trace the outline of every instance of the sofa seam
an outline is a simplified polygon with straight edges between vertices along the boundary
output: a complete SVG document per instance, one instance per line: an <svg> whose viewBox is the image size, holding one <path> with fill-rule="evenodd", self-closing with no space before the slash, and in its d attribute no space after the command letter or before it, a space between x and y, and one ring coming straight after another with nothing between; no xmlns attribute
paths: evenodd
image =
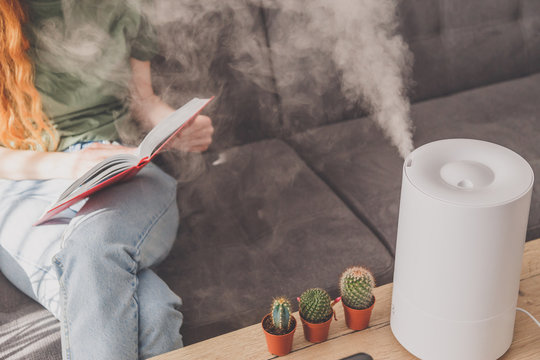
<svg viewBox="0 0 540 360"><path fill-rule="evenodd" d="M383 246L392 259L392 267L395 255L390 246L383 235L365 215L358 211L354 207L339 190L335 188L327 178L316 170L310 163L306 161L294 147L292 144L284 140L283 142L295 153L298 158L317 178L321 180L355 217L358 220L366 227Z"/></svg>
<svg viewBox="0 0 540 360"><path fill-rule="evenodd" d="M273 89L273 94L278 110L278 121L279 129L275 135L279 138L283 129L284 123L284 118L282 102L283 102L282 98L278 90L277 81L274 64L272 56L271 46L268 25L268 21L267 17L265 13L265 9L261 0L259 3L259 16L260 16L262 25L265 42L268 54L268 63L270 70L271 74L271 78Z"/></svg>
<svg viewBox="0 0 540 360"><path fill-rule="evenodd" d="M524 28L523 17L524 13L523 12L523 0L519 0L517 5L518 9L518 18L517 20L520 33L522 38L524 51L525 55L526 69L528 75L534 73L534 67L532 66L531 55L531 51L529 42L527 42L526 35Z"/></svg>

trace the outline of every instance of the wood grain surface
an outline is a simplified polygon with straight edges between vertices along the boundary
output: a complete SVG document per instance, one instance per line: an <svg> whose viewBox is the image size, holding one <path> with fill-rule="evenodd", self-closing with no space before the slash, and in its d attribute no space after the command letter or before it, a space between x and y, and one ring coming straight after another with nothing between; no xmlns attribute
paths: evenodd
<svg viewBox="0 0 540 360"><path fill-rule="evenodd" d="M338 321L332 321L328 340L317 345L305 341L298 313L293 314L299 322L294 338L293 351L283 359L339 359L360 352L367 352L376 360L393 359L416 359L413 355L409 354L395 339L389 327L392 283L374 289L376 301L369 328L362 331L352 331L346 327L341 304L335 305ZM269 359L278 358L268 352L260 324L251 326L188 346L178 350L152 358L153 360L220 359ZM540 320L540 239L525 244L518 304ZM511 347L501 359L508 360L540 360L540 329L525 313L517 312L514 337Z"/></svg>

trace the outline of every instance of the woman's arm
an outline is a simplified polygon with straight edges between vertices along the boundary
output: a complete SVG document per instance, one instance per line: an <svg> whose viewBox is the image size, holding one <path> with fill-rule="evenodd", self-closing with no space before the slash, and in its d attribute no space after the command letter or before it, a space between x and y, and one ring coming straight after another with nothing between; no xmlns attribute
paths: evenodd
<svg viewBox="0 0 540 360"><path fill-rule="evenodd" d="M16 150L0 147L0 178L14 180L34 179L63 178L67 178L66 167L61 164L69 163L69 154L65 153L47 152L42 152L26 150Z"/></svg>
<svg viewBox="0 0 540 360"><path fill-rule="evenodd" d="M13 180L61 178L72 179L78 178L95 165L110 156L123 153L133 153L135 149L117 145L109 145L96 143L80 151L71 153L57 152L41 152L25 150L13 150L0 146L0 178ZM174 110L153 93L150 74L150 63L131 59L131 64L133 72L134 94L134 106L145 126L150 129ZM173 142L173 146L182 150L199 152L207 149L211 142L214 129L210 117L200 115L196 118L194 122L182 132L177 140Z"/></svg>
<svg viewBox="0 0 540 360"><path fill-rule="evenodd" d="M175 110L162 101L153 91L151 79L150 61L142 61L131 58L130 60L133 76L133 108L138 118L148 131L163 119ZM186 151L198 152L206 150L212 141L212 136L214 129L210 118L200 114L193 122L180 133L178 139L174 140L172 146L181 150Z"/></svg>
<svg viewBox="0 0 540 360"><path fill-rule="evenodd" d="M92 167L106 158L116 154L134 153L135 149L117 145L109 145L96 143L80 151L70 153L58 152L42 152L26 150L13 150L0 146L0 178L14 180L45 179L61 178L70 179L75 179L82 175Z"/></svg>

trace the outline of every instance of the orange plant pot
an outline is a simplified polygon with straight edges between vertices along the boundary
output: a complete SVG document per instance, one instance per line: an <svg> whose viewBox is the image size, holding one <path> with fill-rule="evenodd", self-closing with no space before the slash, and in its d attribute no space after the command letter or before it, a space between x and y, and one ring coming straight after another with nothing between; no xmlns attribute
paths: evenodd
<svg viewBox="0 0 540 360"><path fill-rule="evenodd" d="M306 340L313 343L317 343L325 341L328 338L329 328L333 317L330 317L330 319L323 323L319 323L315 324L307 321L300 316L303 326L304 335Z"/></svg>
<svg viewBox="0 0 540 360"><path fill-rule="evenodd" d="M349 328L353 330L362 330L368 327L372 311L375 304L375 297L373 297L373 301L372 305L368 308L359 310L355 309L349 307L342 301L346 323Z"/></svg>
<svg viewBox="0 0 540 360"><path fill-rule="evenodd" d="M271 315L267 314L263 319L261 323L263 330L265 334L267 345L269 352L275 355L279 356L283 356L288 354L292 350L292 346L294 334L296 329L296 319L292 315L293 329L289 333L282 335L275 335L268 332L264 327L265 320Z"/></svg>

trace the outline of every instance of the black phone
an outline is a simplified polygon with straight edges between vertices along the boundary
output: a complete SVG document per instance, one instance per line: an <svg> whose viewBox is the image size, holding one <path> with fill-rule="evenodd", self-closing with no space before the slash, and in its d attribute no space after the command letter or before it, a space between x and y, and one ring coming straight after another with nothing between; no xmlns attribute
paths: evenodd
<svg viewBox="0 0 540 360"><path fill-rule="evenodd" d="M340 360L373 360L373 359L369 354L363 353L359 353L352 355L342 359Z"/></svg>

